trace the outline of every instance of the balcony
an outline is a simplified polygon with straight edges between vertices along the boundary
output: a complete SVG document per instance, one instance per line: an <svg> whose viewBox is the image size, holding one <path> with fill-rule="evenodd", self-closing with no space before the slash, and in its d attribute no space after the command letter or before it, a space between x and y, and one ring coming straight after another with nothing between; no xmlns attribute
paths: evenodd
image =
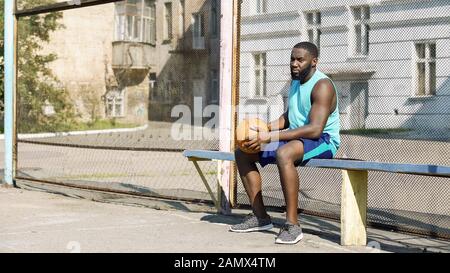
<svg viewBox="0 0 450 273"><path fill-rule="evenodd" d="M197 54L199 53L204 54L206 49L206 41L205 37L195 37L189 36L191 37L185 37L178 39L175 45L176 45L174 49L169 51L170 54Z"/></svg>
<svg viewBox="0 0 450 273"><path fill-rule="evenodd" d="M113 53L112 64L113 68L124 69L142 69L146 70L155 65L154 61L155 59L155 51L154 46L146 43L135 42L125 41L114 41L113 44Z"/></svg>
<svg viewBox="0 0 450 273"><path fill-rule="evenodd" d="M116 41L112 43L112 49L113 53L112 58L112 67L117 80L121 83L128 85L138 84L144 80L151 68L155 66L155 49L153 45L145 43L125 41Z"/></svg>

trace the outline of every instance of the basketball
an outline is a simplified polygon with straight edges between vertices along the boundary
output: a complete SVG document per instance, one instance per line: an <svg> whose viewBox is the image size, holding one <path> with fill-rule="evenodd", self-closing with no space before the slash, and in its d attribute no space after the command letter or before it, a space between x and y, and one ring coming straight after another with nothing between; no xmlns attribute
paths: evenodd
<svg viewBox="0 0 450 273"><path fill-rule="evenodd" d="M259 130L265 132L269 132L268 126L265 122L261 120L256 118L251 118L253 119L245 119L240 122L236 130L237 144L240 150L246 153L251 153L249 154L257 153L260 151L258 150L252 150L245 147L243 145L249 137L253 137L257 136L258 132L254 130L251 130L252 127L259 127Z"/></svg>

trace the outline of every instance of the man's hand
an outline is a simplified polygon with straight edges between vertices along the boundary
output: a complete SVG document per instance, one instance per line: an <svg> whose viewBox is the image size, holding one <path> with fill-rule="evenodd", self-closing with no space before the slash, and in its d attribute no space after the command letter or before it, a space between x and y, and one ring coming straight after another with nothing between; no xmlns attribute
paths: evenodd
<svg viewBox="0 0 450 273"><path fill-rule="evenodd" d="M271 131L270 124L267 125L267 128L260 127L258 124L254 124L249 127L249 130L259 132L265 132L267 130L270 132Z"/></svg>
<svg viewBox="0 0 450 273"><path fill-rule="evenodd" d="M260 151L262 146L268 143L270 143L271 139L271 135L269 132L261 131L257 131L257 134L256 134L249 136L248 141L246 141L243 145L249 149L251 150Z"/></svg>

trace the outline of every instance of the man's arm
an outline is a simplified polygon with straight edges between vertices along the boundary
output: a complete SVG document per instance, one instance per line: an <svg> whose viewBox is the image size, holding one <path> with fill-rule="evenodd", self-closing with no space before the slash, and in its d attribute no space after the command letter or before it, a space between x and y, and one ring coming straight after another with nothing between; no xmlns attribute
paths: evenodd
<svg viewBox="0 0 450 273"><path fill-rule="evenodd" d="M289 127L288 112L287 110L286 112L282 114L278 120L272 121L272 122L268 124L269 128L269 131L276 131L283 130Z"/></svg>
<svg viewBox="0 0 450 273"><path fill-rule="evenodd" d="M285 140L286 141L301 138L318 139L323 131L329 116L334 110L335 93L333 84L329 80L325 79L326 80L321 80L316 84L312 93L312 104L309 117L309 124L296 129L271 134L271 141Z"/></svg>
<svg viewBox="0 0 450 273"><path fill-rule="evenodd" d="M320 80L315 86L311 96L312 96L312 104L309 116L309 124L296 129L283 131L279 131L267 133L261 132L256 138L252 139L245 144L249 149L259 149L262 144L280 140L287 141L301 138L318 139L323 131L329 116L334 110L335 93L333 84L328 80ZM285 119L287 120L287 115Z"/></svg>

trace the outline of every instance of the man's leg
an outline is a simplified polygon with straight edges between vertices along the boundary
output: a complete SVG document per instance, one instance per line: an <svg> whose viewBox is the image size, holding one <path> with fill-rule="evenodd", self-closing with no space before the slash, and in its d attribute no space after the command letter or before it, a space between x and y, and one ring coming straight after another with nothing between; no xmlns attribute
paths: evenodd
<svg viewBox="0 0 450 273"><path fill-rule="evenodd" d="M257 217L265 219L269 217L264 206L262 195L262 183L261 176L256 165L259 159L259 154L249 154L245 153L238 149L236 149L235 153L235 157L238 170L245 189L247 194L254 213Z"/></svg>
<svg viewBox="0 0 450 273"><path fill-rule="evenodd" d="M298 140L292 140L278 149L277 152L277 165L279 170L280 176L280 180L286 204L286 219L293 224L298 224L298 216L297 212L298 204L299 179L297 170L293 162L303 158L304 151L304 147L302 142Z"/></svg>

